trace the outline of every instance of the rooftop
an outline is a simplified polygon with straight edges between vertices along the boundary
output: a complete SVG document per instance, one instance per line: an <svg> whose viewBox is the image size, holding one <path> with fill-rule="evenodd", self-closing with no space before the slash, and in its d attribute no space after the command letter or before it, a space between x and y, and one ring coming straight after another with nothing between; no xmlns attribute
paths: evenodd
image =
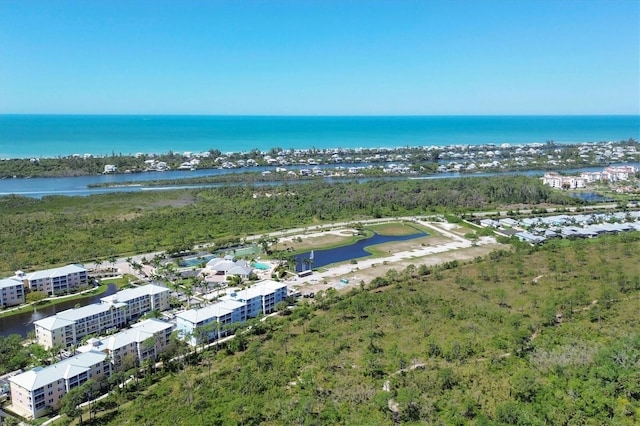
<svg viewBox="0 0 640 426"><path fill-rule="evenodd" d="M84 272L88 271L82 265L73 264L62 267L43 270L30 273L26 274L26 278L29 280L34 280L53 277L64 276L75 273Z"/></svg>
<svg viewBox="0 0 640 426"><path fill-rule="evenodd" d="M22 281L14 277L9 278L1 279L0 280L0 289L13 287L17 285L23 285Z"/></svg>
<svg viewBox="0 0 640 426"><path fill-rule="evenodd" d="M244 302L233 300L223 300L199 309L192 309L177 314L176 317L195 324L214 318L218 318L234 311L246 305Z"/></svg>
<svg viewBox="0 0 640 426"><path fill-rule="evenodd" d="M77 375L87 370L92 366L104 361L107 356L104 352L90 351L88 352L79 354L44 368L38 367L24 373L9 378L9 381L21 387L32 391L61 379L66 379Z"/></svg>
<svg viewBox="0 0 640 426"><path fill-rule="evenodd" d="M150 296L163 293L164 292L171 292L168 288L159 285L153 284L148 284L143 286L122 290L112 295L101 298L102 303L110 303L125 302L144 296Z"/></svg>

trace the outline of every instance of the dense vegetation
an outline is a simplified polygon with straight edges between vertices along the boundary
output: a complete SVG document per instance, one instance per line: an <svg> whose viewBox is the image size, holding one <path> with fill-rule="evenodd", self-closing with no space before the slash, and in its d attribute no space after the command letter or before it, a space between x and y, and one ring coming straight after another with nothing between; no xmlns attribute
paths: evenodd
<svg viewBox="0 0 640 426"><path fill-rule="evenodd" d="M466 178L410 181L380 181L341 183L316 182L297 185L231 187L154 192L106 194L87 197L47 197L40 199L10 196L0 198L0 271L10 272L20 269L26 270L73 262L84 262L116 256L187 247L197 243L216 241L223 244L257 233L338 220L360 220L364 218L421 214L430 211L485 209L507 204L576 204L580 201L543 186L539 179L521 176L497 177L482 179Z"/></svg>
<svg viewBox="0 0 640 426"><path fill-rule="evenodd" d="M318 294L312 304L298 306L288 315L272 318L230 342L222 351L210 349L185 366L166 365L165 371L145 374L145 381L157 383L116 393L104 401L104 410L90 424L201 425L452 424L540 425L544 424L631 425L640 422L640 326L637 315L640 297L640 234L636 233L577 241L554 241L542 247L519 245L512 251L499 251L465 265L452 261L435 268L417 264L402 271L392 271L342 296L333 290Z"/></svg>
<svg viewBox="0 0 640 426"><path fill-rule="evenodd" d="M593 149L587 154L579 150L580 146L572 144L558 144L548 140L544 145L535 147L539 152L533 156L523 151L520 145L502 146L498 157L493 157L493 150L497 147L486 145L461 145L430 148L422 147L404 147L391 150L386 148L376 148L352 150L323 150L313 149L297 151L275 147L266 152L255 149L247 152L233 153L223 153L216 149L209 150L206 156L199 156L197 167L203 169L219 168L227 162L232 162L234 167L241 162L253 161L255 165L265 166L269 164L265 156L284 159L287 164L299 164L300 160L312 159L321 164L336 164L333 156L337 151L344 157L345 162L353 161L364 165L397 161L397 155L409 159L415 171L433 171L437 166L437 161L450 158L448 153L473 154L474 158L492 161L497 158L507 167L514 170L531 169L545 169L545 162L550 154L563 161L555 168L596 166L601 164L601 159L596 151L597 145L590 145ZM193 158L172 151L158 155L125 155L114 153L108 156L90 157L73 156L50 158L3 159L0 163L0 178L23 177L34 177L79 176L102 174L106 165L115 165L120 173L127 171L134 173L144 171L150 167L145 161L165 162L174 171L184 162ZM630 139L614 143L612 147L620 147L637 145L637 141ZM536 160L523 167L522 160L523 156ZM638 157L631 156L618 161L634 161ZM600 143L601 147L612 148L609 143ZM492 151L491 157L484 156L485 151Z"/></svg>

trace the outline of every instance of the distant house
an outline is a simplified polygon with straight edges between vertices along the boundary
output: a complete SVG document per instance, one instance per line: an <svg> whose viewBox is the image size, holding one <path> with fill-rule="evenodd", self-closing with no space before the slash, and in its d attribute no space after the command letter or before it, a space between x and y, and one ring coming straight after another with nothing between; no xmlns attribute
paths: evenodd
<svg viewBox="0 0 640 426"><path fill-rule="evenodd" d="M499 220L499 223L503 226L514 227L518 225L518 222L515 220L511 218L503 218Z"/></svg>
<svg viewBox="0 0 640 426"><path fill-rule="evenodd" d="M539 244L543 243L546 239L545 237L532 234L533 233L525 232L520 232L515 234L516 237L522 241L528 242L532 244Z"/></svg>
<svg viewBox="0 0 640 426"><path fill-rule="evenodd" d="M481 219L480 221L480 225L484 227L497 228L501 225L500 224L499 222L492 219Z"/></svg>
<svg viewBox="0 0 640 426"><path fill-rule="evenodd" d="M229 276L238 275L244 278L248 278L252 274L254 269L249 262L242 260L235 260L231 257L227 257L221 258L214 258L208 261L205 267L205 272L210 271L215 275L224 275Z"/></svg>
<svg viewBox="0 0 640 426"><path fill-rule="evenodd" d="M104 166L104 169L103 174L107 174L116 173L117 171L117 166L108 164Z"/></svg>

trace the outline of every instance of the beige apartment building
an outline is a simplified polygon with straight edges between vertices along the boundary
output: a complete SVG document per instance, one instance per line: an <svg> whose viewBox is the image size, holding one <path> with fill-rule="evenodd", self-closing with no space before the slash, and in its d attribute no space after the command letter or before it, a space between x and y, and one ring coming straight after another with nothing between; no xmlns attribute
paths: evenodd
<svg viewBox="0 0 640 426"><path fill-rule="evenodd" d="M53 295L60 294L76 288L82 285L88 285L88 276L87 269L80 265L73 264L62 267L38 271L30 273L25 273L21 271L16 272L16 278L21 279L26 287L33 291L40 291L46 294Z"/></svg>
<svg viewBox="0 0 640 426"><path fill-rule="evenodd" d="M11 390L11 410L27 418L37 418L45 414L49 411L59 409L62 397L72 389L83 384L90 379L96 380L103 376L110 376L111 367L107 354L97 351L90 351L69 358L44 368L40 367L9 378Z"/></svg>
<svg viewBox="0 0 640 426"><path fill-rule="evenodd" d="M102 303L66 310L57 314L34 322L37 342L47 348L59 345L65 348L79 343L84 336L91 335L98 335L111 331L116 331L125 327L128 323L146 313L155 309L162 311L169 308L169 289L157 285L149 284L144 286L123 290L113 295L101 298Z"/></svg>
<svg viewBox="0 0 640 426"><path fill-rule="evenodd" d="M108 354L115 370L119 369L127 357L130 356L140 364L148 359L155 360L166 348L169 344L171 334L175 326L167 322L155 319L149 319L139 323L133 324L130 329L124 330L112 335L100 339L96 338L89 339L86 345L78 348L78 352L100 351Z"/></svg>
<svg viewBox="0 0 640 426"><path fill-rule="evenodd" d="M12 278L0 279L0 309L12 306L23 304L25 300L24 295L24 283L15 277L10 277Z"/></svg>

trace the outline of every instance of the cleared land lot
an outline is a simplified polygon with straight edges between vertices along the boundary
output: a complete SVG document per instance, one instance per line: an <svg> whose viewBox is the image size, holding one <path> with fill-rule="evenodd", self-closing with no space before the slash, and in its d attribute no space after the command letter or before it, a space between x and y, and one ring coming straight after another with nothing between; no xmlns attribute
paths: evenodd
<svg viewBox="0 0 640 426"><path fill-rule="evenodd" d="M386 274L390 269L401 270L412 264L416 266L423 264L429 266L453 260L465 261L473 259L478 256L483 256L498 248L505 248L492 237L482 237L475 244L461 236L470 230L455 224L436 222L428 222L416 221L417 228L426 230L430 235L426 237L403 241L381 244L371 248L377 255L360 259L353 263L349 262L318 269L311 275L301 278L292 278L287 281L290 286L298 289L304 293L315 292L332 287L342 291L362 282L367 283L374 278ZM318 249L322 247L340 245L350 241L355 229L342 229L289 237L291 246L297 250L306 249Z"/></svg>

